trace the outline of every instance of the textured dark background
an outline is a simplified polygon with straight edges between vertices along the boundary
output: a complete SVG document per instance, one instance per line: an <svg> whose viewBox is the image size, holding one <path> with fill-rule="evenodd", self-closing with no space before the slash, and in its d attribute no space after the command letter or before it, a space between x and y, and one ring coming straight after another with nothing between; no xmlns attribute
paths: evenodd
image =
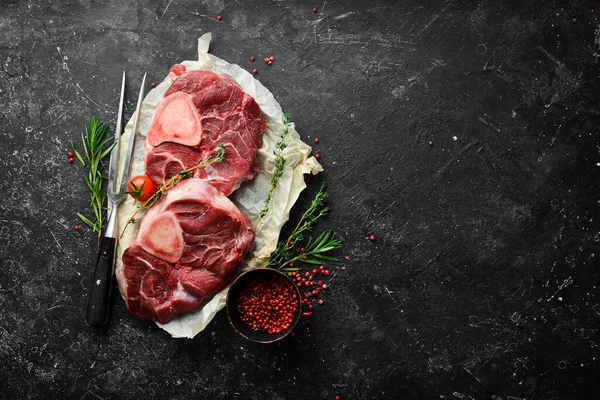
<svg viewBox="0 0 600 400"><path fill-rule="evenodd" d="M319 3L288 1L15 1L0 0L0 265L0 398L171 399L208 398L271 399L349 399L596 399L600 397L599 208L600 143L600 3L596 1L423 1ZM120 73L126 68L130 78L128 116L143 72L149 72L149 82L162 80L172 63L196 57L196 38L209 30L214 36L211 52L246 69L259 68L258 78L273 92L307 141L318 136L333 212L319 227L335 229L344 240L345 270L336 269L311 325L299 327L294 338L269 346L247 343L230 328L223 312L194 340L174 340L153 324L128 314L120 297L115 302L109 327L100 333L86 326L84 317L95 251L94 235L86 229L74 232L75 210L84 210L88 202L82 167L68 164L69 140L78 140L85 119L91 114L115 123ZM276 63L268 68L260 59L274 54ZM378 238L372 243L363 238L372 232Z"/></svg>

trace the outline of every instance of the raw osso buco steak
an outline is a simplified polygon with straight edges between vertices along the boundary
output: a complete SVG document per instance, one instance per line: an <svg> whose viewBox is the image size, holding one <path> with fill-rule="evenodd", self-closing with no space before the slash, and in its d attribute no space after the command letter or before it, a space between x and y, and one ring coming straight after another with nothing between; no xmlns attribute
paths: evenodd
<svg viewBox="0 0 600 400"><path fill-rule="evenodd" d="M123 255L123 265L116 276L128 310L139 317L166 323L176 315L195 309L202 305L205 299L223 288L246 257L252 252L255 235L250 222L227 197L246 180L253 179L258 170L256 154L262 143L262 138L266 125L256 101L239 87L232 77L199 70L187 71L184 65L173 65L169 74L173 82L158 105L147 135L145 146L145 166L147 174L157 186L182 170L196 165L199 160L214 154L220 143L226 148L225 160L194 171L194 177L182 181L160 198L143 219L136 239Z"/></svg>

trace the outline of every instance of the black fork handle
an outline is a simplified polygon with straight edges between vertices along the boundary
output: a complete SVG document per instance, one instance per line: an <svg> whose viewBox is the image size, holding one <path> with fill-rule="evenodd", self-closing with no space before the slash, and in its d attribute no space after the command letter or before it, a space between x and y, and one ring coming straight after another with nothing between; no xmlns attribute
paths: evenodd
<svg viewBox="0 0 600 400"><path fill-rule="evenodd" d="M110 304L112 289L114 278L114 262L116 247L116 238L106 237L102 237L101 244L96 263L89 299L87 313L87 323L91 326L104 326L108 320L110 309Z"/></svg>

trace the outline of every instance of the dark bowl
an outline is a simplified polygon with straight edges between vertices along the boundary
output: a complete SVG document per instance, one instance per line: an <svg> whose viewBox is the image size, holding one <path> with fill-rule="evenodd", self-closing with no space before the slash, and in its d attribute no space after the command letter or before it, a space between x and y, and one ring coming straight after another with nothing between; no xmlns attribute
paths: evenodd
<svg viewBox="0 0 600 400"><path fill-rule="evenodd" d="M296 284L285 274L277 270L270 268L254 268L243 273L234 281L229 290L226 301L226 308L229 321L232 326L240 335L249 340L260 343L272 343L282 339L288 335L294 328L300 319L302 308L302 296ZM280 277L287 280L293 287L298 300L298 309L291 324L287 330L277 333L270 333L263 331L258 331L253 329L242 320L236 306L236 301L240 292L248 282L261 278L270 275Z"/></svg>

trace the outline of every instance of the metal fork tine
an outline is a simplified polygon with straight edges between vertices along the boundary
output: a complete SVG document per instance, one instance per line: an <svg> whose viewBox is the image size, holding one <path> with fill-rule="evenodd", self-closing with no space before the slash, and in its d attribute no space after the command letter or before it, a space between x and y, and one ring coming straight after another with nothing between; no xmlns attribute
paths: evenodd
<svg viewBox="0 0 600 400"><path fill-rule="evenodd" d="M141 107L144 95L145 83L147 74L145 72L142 82L139 94L135 113L133 117L133 124L130 137L127 155L125 160L123 173L121 182L119 190L116 194L118 196L123 196L125 192L128 181L129 171L131 162L131 158L135 144L135 140L140 114Z"/></svg>
<svg viewBox="0 0 600 400"><path fill-rule="evenodd" d="M108 186L108 190L109 194L114 193L116 178L116 173L117 161L119 149L119 141L122 131L122 118L124 99L125 84L126 78L125 71L123 71L123 76L120 96L120 100L117 119L116 127L115 128L114 141L116 144L111 151L110 156L108 176L109 178Z"/></svg>
<svg viewBox="0 0 600 400"><path fill-rule="evenodd" d="M122 123L123 110L124 100L125 85L126 79L126 74L124 70L123 72L122 85L121 89L120 102L118 112L116 128L118 134L117 140L120 136L123 130Z"/></svg>

